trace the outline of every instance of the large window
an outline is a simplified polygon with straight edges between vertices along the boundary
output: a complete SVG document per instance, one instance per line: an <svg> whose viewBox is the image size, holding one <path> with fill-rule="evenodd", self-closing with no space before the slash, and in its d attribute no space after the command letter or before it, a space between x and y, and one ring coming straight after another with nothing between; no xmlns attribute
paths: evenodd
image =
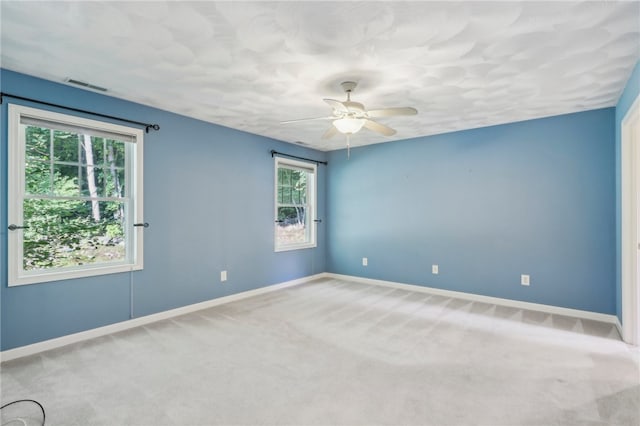
<svg viewBox="0 0 640 426"><path fill-rule="evenodd" d="M143 132L138 129L15 105L9 105L9 225L9 286L142 269L142 228L133 225L142 221L142 170Z"/></svg>
<svg viewBox="0 0 640 426"><path fill-rule="evenodd" d="M314 164L275 157L275 250L280 251L316 247L316 165Z"/></svg>

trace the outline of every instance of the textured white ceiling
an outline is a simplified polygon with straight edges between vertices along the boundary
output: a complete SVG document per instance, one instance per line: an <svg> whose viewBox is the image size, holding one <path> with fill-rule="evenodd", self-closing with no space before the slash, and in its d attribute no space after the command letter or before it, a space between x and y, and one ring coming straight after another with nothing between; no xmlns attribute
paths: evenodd
<svg viewBox="0 0 640 426"><path fill-rule="evenodd" d="M108 94L249 132L291 142L300 141L323 151L345 147L344 135L322 141L321 136L331 122L278 124L283 120L330 115L330 109L322 98L344 99L339 83L347 79L360 83L352 97L369 109L411 105L419 110L418 116L377 119L398 131L391 139L364 129L352 137L352 146L396 140L611 106L615 104L640 54L640 2L343 2L43 2L1 1L1 65L5 68L59 82L69 77L109 88Z"/></svg>

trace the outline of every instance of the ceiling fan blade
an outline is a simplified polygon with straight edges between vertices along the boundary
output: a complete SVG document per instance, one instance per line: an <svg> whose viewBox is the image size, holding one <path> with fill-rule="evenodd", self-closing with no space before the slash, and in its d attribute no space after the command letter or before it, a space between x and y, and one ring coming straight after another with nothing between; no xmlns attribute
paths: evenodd
<svg viewBox="0 0 640 426"><path fill-rule="evenodd" d="M397 131L389 127L368 119L365 119L364 123L364 127L368 128L368 129L379 133L385 136L391 136L395 134L396 132Z"/></svg>
<svg viewBox="0 0 640 426"><path fill-rule="evenodd" d="M418 111L414 108L410 107L394 107L392 108L376 109L367 111L367 116L374 118L378 117L401 116L416 115Z"/></svg>
<svg viewBox="0 0 640 426"><path fill-rule="evenodd" d="M322 136L322 139L328 139L334 136L338 133L338 131L336 127L332 125L332 126L328 128Z"/></svg>
<svg viewBox="0 0 640 426"><path fill-rule="evenodd" d="M336 118L335 116L332 116L328 117L319 117L313 118L295 119L293 120L281 121L280 124L287 124L292 123L309 121L324 120L335 120Z"/></svg>
<svg viewBox="0 0 640 426"><path fill-rule="evenodd" d="M326 103L330 105L334 110L335 111L339 113L349 113L349 109L340 101L332 99L323 99Z"/></svg>

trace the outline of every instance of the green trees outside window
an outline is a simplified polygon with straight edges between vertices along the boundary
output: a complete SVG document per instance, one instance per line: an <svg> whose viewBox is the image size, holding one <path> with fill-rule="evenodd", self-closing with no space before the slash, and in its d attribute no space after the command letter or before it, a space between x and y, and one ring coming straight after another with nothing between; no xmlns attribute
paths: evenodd
<svg viewBox="0 0 640 426"><path fill-rule="evenodd" d="M315 247L315 225L312 221L315 217L315 193L316 189L315 178L316 169L314 165L278 158L276 162L276 189L275 193L276 219L275 241L276 251L310 247Z"/></svg>
<svg viewBox="0 0 640 426"><path fill-rule="evenodd" d="M23 202L23 222L26 227L23 238L23 270L77 266L95 263L119 261L125 259L124 224L126 202L124 198L126 187L124 168L125 156L125 143L121 141L36 126L25 126L25 196Z"/></svg>
<svg viewBox="0 0 640 426"><path fill-rule="evenodd" d="M277 191L278 205L277 212L278 234L282 243L304 243L306 239L305 231L306 223L307 177L307 172L282 167L278 169L278 187Z"/></svg>

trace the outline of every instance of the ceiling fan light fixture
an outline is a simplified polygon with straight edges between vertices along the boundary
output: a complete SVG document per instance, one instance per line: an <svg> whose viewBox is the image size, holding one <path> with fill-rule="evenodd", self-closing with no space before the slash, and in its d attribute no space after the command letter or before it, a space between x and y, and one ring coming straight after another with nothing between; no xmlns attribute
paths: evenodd
<svg viewBox="0 0 640 426"><path fill-rule="evenodd" d="M365 119L352 118L347 117L339 119L333 121L333 125L338 129L338 131L344 134L354 134L358 132L363 126L365 122Z"/></svg>

